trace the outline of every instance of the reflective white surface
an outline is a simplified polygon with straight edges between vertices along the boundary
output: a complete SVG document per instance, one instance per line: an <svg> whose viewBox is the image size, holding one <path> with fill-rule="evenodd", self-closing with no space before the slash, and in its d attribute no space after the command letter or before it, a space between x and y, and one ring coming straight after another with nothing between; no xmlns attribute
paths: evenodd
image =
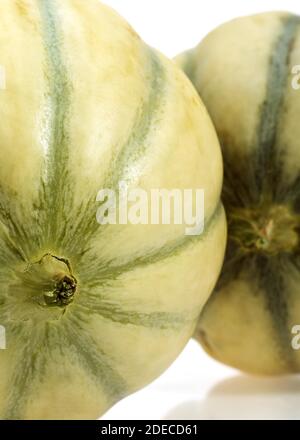
<svg viewBox="0 0 300 440"><path fill-rule="evenodd" d="M192 419L197 420L263 419L272 420L281 419L300 420L300 376L295 376L276 378L264 378L245 375L216 362L206 355L195 341L190 341L183 353L167 371L151 385L120 402L111 409L102 419L107 420L151 420L155 419L184 420Z"/></svg>

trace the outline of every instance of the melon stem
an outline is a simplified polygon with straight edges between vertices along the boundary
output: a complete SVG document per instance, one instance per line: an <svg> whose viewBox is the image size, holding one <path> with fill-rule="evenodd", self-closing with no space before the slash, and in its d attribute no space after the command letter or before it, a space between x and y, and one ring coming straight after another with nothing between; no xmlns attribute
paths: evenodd
<svg viewBox="0 0 300 440"><path fill-rule="evenodd" d="M229 237L238 244L245 253L252 252L261 252L273 255L278 254L282 252L291 253L299 249L300 240L299 239L300 218L290 210L287 206L281 205L263 207L256 209L235 208L229 210L228 214L229 232Z"/></svg>
<svg viewBox="0 0 300 440"><path fill-rule="evenodd" d="M29 264L25 272L36 281L35 285L38 290L38 296L34 298L42 305L47 306L66 306L72 302L77 288L77 281L72 271L71 265L67 259L53 255L49 253L45 253L41 259L34 263Z"/></svg>

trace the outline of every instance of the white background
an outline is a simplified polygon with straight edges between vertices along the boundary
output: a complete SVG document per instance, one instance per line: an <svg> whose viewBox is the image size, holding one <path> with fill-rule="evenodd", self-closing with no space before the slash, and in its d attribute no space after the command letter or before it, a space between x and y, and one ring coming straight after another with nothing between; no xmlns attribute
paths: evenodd
<svg viewBox="0 0 300 440"><path fill-rule="evenodd" d="M272 378L267 379L245 376L210 359L195 341L191 341L176 362L156 381L144 389L117 404L102 418L107 420L120 419L126 420L131 419L262 419L300 419L300 377ZM300 0L129 0L106 0L105 2L119 12L136 30L147 43L163 52L170 57L196 45L209 31L223 22L239 16L272 10L287 10L300 14Z"/></svg>
<svg viewBox="0 0 300 440"><path fill-rule="evenodd" d="M275 10L286 10L300 14L300 4L299 0L101 0L112 7L129 22L147 43L163 52L166 56L173 57L183 51L196 45L211 30L224 22L242 15L246 15Z"/></svg>

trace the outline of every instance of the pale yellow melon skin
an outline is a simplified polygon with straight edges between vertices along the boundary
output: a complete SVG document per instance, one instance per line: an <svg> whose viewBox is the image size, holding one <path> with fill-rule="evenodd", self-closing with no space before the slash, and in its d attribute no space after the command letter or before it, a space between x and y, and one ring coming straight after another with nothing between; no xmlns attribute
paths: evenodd
<svg viewBox="0 0 300 440"><path fill-rule="evenodd" d="M196 48L177 56L176 61L188 75L202 98L211 116L219 136L225 162L225 173L238 170L240 182L244 183L247 189L251 189L244 177L251 164L250 158L258 154L258 149L263 148L256 138L262 109L271 79L267 72L275 52L281 50L283 25L289 21L290 27L286 55L287 62L283 85L284 89L275 126L276 131L275 152L282 160L280 164L281 180L287 187L295 182L300 173L300 151L299 147L300 131L299 116L300 110L300 93L292 87L293 74L291 69L300 62L300 19L285 12L273 12L238 18L225 24L212 31ZM271 299L269 305L266 292L259 285L258 271L252 270L250 265L246 264L241 273L232 276L229 281L217 289L202 312L195 335L207 352L221 362L250 373L266 375L294 373L300 373L300 350L292 349L293 327L300 324L300 306L299 293L300 277L299 268L288 262L280 268L285 287L282 299L286 308L285 328L281 332L279 321L275 313L268 307L277 300ZM282 251L289 251L289 234L293 232L296 244L293 250L295 257L299 251L299 233L296 228L299 223L299 214L287 196L282 205L290 212L294 222L295 230L286 225L281 232L287 238L282 240ZM223 273L224 279L230 270L224 265ZM242 196L242 189L236 181L236 190ZM238 264L232 263L232 273L237 269ZM263 194L262 204L266 203L267 195ZM224 205L227 212L226 199L224 196ZM273 92L276 94L278 90L275 85ZM299 198L299 189L294 196ZM229 240L231 235L229 226Z"/></svg>
<svg viewBox="0 0 300 440"><path fill-rule="evenodd" d="M0 199L24 226L27 239L21 242L4 216L0 223L0 323L7 327L7 350L0 350L0 419L96 419L117 401L152 381L172 363L187 343L195 328L197 317L213 289L222 264L226 239L225 215L219 199L222 185L222 162L218 139L205 107L184 74L170 61L144 44L132 28L115 13L95 0L61 0L52 2L33 0L1 0L0 5L0 61L6 71L6 89L0 91ZM81 226L90 218L92 229L96 221L96 195L105 183L115 183L111 175L125 180L130 187L155 188L204 189L207 226L203 235L190 242L184 235L185 225L110 225L103 231L98 224L91 239ZM39 261L47 253L68 259L79 284L73 302L63 309L42 307L32 301L30 289L19 281L28 265ZM53 150L59 155L62 148L66 151L67 159L60 173L67 172L67 182L57 173L58 207L45 206L46 220L35 206L41 190L41 175L47 188L56 169ZM42 232L48 217L58 220L45 239ZM70 188L64 203L73 202L66 213L60 197L69 180ZM58 132L63 131L59 147L50 140L55 123ZM105 285L98 274L116 268ZM157 76L153 74L150 59L160 66ZM162 89L150 90L157 77ZM144 113L150 100L149 115ZM84 205L90 198L92 205ZM139 263L142 256L146 264ZM66 225L66 233L60 231ZM179 317L179 323L172 324Z"/></svg>

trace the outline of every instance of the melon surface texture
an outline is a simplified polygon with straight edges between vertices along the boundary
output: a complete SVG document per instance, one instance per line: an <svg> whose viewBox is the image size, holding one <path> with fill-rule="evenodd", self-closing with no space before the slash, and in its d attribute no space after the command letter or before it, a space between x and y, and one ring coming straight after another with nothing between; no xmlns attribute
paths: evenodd
<svg viewBox="0 0 300 440"><path fill-rule="evenodd" d="M297 348L297 327L300 323L300 128L299 120L300 108L300 93L295 66L300 65L300 18L288 13L274 12L236 19L219 27L208 35L196 48L181 55L177 59L198 90L214 122L220 141L224 159L225 179L223 191L223 201L228 219L229 236L224 266L216 288L201 315L195 336L209 353L220 361L245 371L260 374L277 374L300 372L300 352Z"/></svg>
<svg viewBox="0 0 300 440"><path fill-rule="evenodd" d="M223 173L220 146L208 113L191 84L176 65L142 42L134 30L114 12L95 0L1 0L0 5L0 62L5 72L6 83L0 93L0 324L5 331L6 349L0 348L0 419L95 419L122 398L147 384L159 375L173 362L193 333L198 315L215 285L222 263L226 237L225 215L220 200ZM205 189L205 229L202 235L186 236L185 225L118 224L100 226L96 219L98 192L104 188L117 189L120 180L130 188Z"/></svg>

